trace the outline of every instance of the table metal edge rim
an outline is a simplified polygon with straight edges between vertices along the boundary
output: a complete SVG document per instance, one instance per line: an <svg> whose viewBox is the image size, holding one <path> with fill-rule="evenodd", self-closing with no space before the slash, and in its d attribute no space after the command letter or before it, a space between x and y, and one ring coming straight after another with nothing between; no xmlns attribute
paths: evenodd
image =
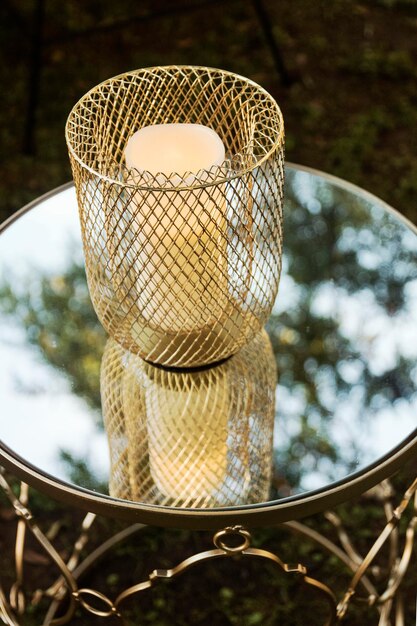
<svg viewBox="0 0 417 626"><path fill-rule="evenodd" d="M12 225L20 218L28 212L45 201L66 190L74 187L74 184L71 180L45 193L40 196L35 198L27 204L22 207L15 212L9 217L0 224L0 235L8 228Z"/></svg>
<svg viewBox="0 0 417 626"><path fill-rule="evenodd" d="M0 461L5 461L6 468L16 470L18 476L31 480L39 485L66 503L74 506L78 504L89 511L106 514L111 512L121 518L141 521L155 525L181 527L184 522L188 522L188 526L202 529L209 528L235 520L246 521L253 526L258 525L255 518L282 521L303 517L326 508L328 501L332 504L345 501L345 494L359 494L395 472L401 465L402 460L407 461L417 449L417 428L409 437L383 457L359 471L320 489L273 501L239 507L208 509L184 509L118 500L102 494L97 494L84 488L69 484L52 477L24 461L0 441ZM365 489L359 488L366 483Z"/></svg>

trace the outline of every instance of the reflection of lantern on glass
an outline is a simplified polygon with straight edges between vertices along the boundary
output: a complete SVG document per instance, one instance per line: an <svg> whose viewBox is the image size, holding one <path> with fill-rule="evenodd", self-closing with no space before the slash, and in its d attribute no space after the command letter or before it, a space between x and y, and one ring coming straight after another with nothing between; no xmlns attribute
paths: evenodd
<svg viewBox="0 0 417 626"><path fill-rule="evenodd" d="M111 463L110 493L114 496L145 502L175 506L202 507L235 505L261 501L267 498L270 486L276 376L275 360L267 333L263 331L237 354L222 364L200 371L174 372L152 366L122 348L113 339L108 341L102 363L101 389L105 424L109 443Z"/></svg>

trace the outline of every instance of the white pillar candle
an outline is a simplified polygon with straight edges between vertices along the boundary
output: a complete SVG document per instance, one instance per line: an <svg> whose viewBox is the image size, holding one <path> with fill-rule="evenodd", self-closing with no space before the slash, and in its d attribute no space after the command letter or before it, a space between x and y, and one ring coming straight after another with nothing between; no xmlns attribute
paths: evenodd
<svg viewBox="0 0 417 626"><path fill-rule="evenodd" d="M163 191L140 189L133 196L130 211L132 217L133 243L129 261L135 276L136 306L141 316L155 328L167 333L195 332L221 316L228 298L224 185L211 185L201 188L195 187L200 183L209 183L208 171L211 167L221 165L225 158L224 145L215 131L199 124L161 124L142 128L129 139L125 151L126 164L131 170L132 181L139 178L143 185L143 172L149 172L156 178L149 183L149 187L161 185ZM189 184L193 189L184 189Z"/></svg>

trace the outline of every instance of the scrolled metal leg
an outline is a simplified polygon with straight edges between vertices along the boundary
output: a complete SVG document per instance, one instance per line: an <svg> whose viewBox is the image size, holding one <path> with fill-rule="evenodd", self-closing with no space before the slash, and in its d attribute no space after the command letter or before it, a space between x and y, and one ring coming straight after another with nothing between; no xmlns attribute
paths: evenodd
<svg viewBox="0 0 417 626"><path fill-rule="evenodd" d="M338 616L340 620L345 616L350 600L354 596L358 584L373 562L375 558L392 533L397 527L399 522L413 497L414 497L414 514L408 525L406 535L404 551L400 561L401 567L394 567L389 581L387 590L377 598L377 602L382 605L390 600L398 589L403 579L408 567L412 553L415 530L417 523L417 477L406 491L401 502L394 510L391 518L357 569L344 596L338 606Z"/></svg>
<svg viewBox="0 0 417 626"><path fill-rule="evenodd" d="M398 506L394 508L392 504L393 490L386 481L372 492L382 503L387 519L386 525L366 555L362 557L349 536L340 518L334 513L328 512L325 517L335 526L341 547L335 544L326 537L298 522L290 522L282 526L307 537L337 557L352 570L353 576L344 595L338 604L334 594L328 586L317 580L308 576L307 568L301 564L290 564L283 562L279 556L267 550L251 547L252 539L250 532L242 526L227 527L216 532L213 537L214 549L196 553L169 569L157 569L152 571L146 579L131 586L123 591L113 600L100 591L85 587L80 587L78 582L81 576L114 546L144 527L140 524L134 524L108 539L79 563L80 554L88 539L88 533L96 517L92 514L87 514L83 522L80 536L76 542L69 561L65 563L54 547L46 534L41 531L27 505L28 497L27 486L22 485L19 499L15 496L3 473L0 471L0 485L13 507L18 518L15 552L16 570L16 580L12 587L9 600L0 586L0 617L7 626L18 626L16 614L24 609L25 598L23 591L23 555L25 543L25 529L29 529L61 573L59 577L46 591L39 590L38 597L51 597L52 601L44 622L45 626L60 626L69 622L78 603L88 613L104 618L115 617L123 624L123 607L125 600L151 588L161 580L175 578L196 565L215 559L237 559L258 558L274 564L284 573L294 576L317 593L326 601L329 611L325 626L330 626L343 620L360 583L367 593L367 603L379 612L379 626L389 626L394 618L396 626L404 626L405 614L401 585L408 571L413 549L417 525L417 478L408 488ZM371 580L373 562L387 541L389 545L388 569L390 573L385 591L379 594ZM397 530L400 520L414 498L414 509L407 526L403 546ZM57 618L56 614L64 599L68 603L65 613Z"/></svg>
<svg viewBox="0 0 417 626"><path fill-rule="evenodd" d="M349 585L337 608L337 621L342 621L352 600L356 595L357 588L360 583L368 594L366 600L369 606L374 606L379 613L379 619L378 626L387 626L391 623L392 613L395 606L395 626L404 626L404 607L400 590L401 585L407 573L413 552L417 523L417 478L406 491L400 504L394 509L392 502L395 493L389 481L384 481L372 490L372 496L377 498L383 506L387 520L386 525L366 555L362 557L354 546L339 516L333 512L326 512L325 517L335 526L341 546L341 548L318 532L299 522L288 522L283 525L292 531L303 535L321 546L327 551L335 556L351 569L353 576ZM371 581L372 566L377 555L389 540L388 570L389 574L386 590L379 594L375 586ZM398 523L414 497L414 511L406 529L404 544L402 551L398 531Z"/></svg>
<svg viewBox="0 0 417 626"><path fill-rule="evenodd" d="M198 553L186 559L174 567L168 570L158 569L151 572L147 580L128 588L117 597L113 606L118 610L126 599L150 588L161 579L172 579L180 575L195 565L215 559L222 558L258 558L266 560L276 565L285 573L299 576L302 582L316 591L327 603L329 610L329 615L324 626L330 626L336 622L336 599L332 591L325 585L319 581L309 577L305 566L298 564L286 564L275 554L266 550L250 547L252 538L248 530L241 526L232 526L216 532L213 538L215 549Z"/></svg>
<svg viewBox="0 0 417 626"><path fill-rule="evenodd" d="M0 586L0 619L8 626L19 626L19 625L8 601L1 585Z"/></svg>
<svg viewBox="0 0 417 626"><path fill-rule="evenodd" d="M24 574L23 569L23 562L26 533L26 525L23 518L19 518L16 531L15 550L15 563L16 579L10 590L9 599L11 608L19 615L24 614L26 606L26 601L23 589ZM28 485L21 482L19 499L23 506L28 505Z"/></svg>
<svg viewBox="0 0 417 626"><path fill-rule="evenodd" d="M73 593L77 591L77 584L66 564L49 540L36 523L31 512L24 503L15 496L2 471L0 474L0 485L12 505L19 520L22 520L29 529L61 573L69 590ZM75 605L74 597L71 594L69 605L66 613L62 618L50 623L58 626L67 623L74 613Z"/></svg>

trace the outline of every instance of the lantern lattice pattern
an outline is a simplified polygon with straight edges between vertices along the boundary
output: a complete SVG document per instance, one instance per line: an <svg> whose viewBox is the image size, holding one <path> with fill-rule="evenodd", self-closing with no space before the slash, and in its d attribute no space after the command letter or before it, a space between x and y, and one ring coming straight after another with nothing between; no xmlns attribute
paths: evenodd
<svg viewBox="0 0 417 626"><path fill-rule="evenodd" d="M111 337L128 350L151 362L172 367L191 367L217 362L235 353L258 333L268 317L277 292L281 266L284 135L282 116L277 104L269 94L250 80L224 71L206 68L169 66L145 69L124 74L96 86L77 103L67 121L66 134L79 206L89 289L98 316ZM198 173L153 174L127 168L124 162L124 149L130 136L144 126L161 123L200 123L217 132L225 145L227 159L223 164Z"/></svg>
<svg viewBox="0 0 417 626"><path fill-rule="evenodd" d="M170 506L204 508L252 503L267 500L270 486L272 462L272 447L276 377L275 359L268 335L263 331L238 353L221 365L194 372L172 372L146 363L138 356L127 351L112 339L108 340L102 362L101 379L102 406L111 459L110 494L118 498Z"/></svg>

